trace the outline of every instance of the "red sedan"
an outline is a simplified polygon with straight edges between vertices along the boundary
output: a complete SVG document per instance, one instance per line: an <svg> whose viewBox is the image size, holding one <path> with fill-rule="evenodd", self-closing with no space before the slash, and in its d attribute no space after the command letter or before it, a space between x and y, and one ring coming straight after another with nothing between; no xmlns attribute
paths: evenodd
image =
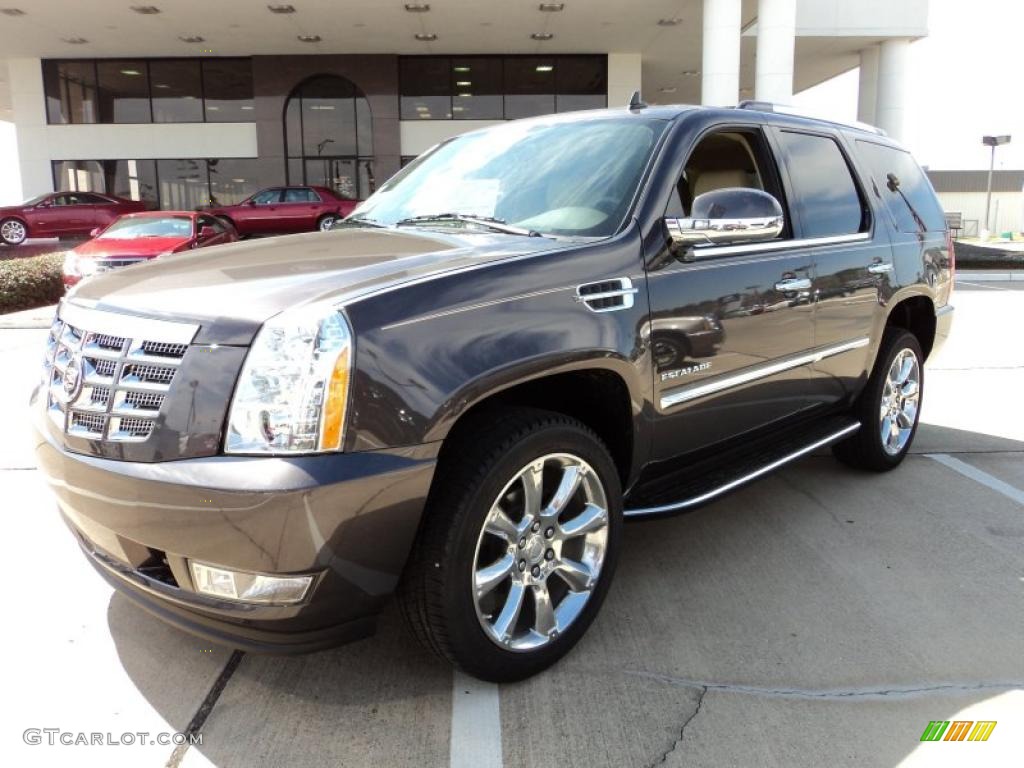
<svg viewBox="0 0 1024 768"><path fill-rule="evenodd" d="M101 231L95 232L94 238L67 253L63 269L63 281L67 289L90 275L176 253L239 240L238 235L230 225L206 213L161 211L132 214L121 217Z"/></svg>
<svg viewBox="0 0 1024 768"><path fill-rule="evenodd" d="M340 198L330 189L320 186L289 186L268 188L258 192L236 205L209 208L208 212L230 222L241 235L328 230L335 220L346 216L357 206L357 201Z"/></svg>
<svg viewBox="0 0 1024 768"><path fill-rule="evenodd" d="M7 245L15 246L21 244L30 237L58 237L87 235L93 229L104 227L121 215L146 210L146 203L93 192L60 192L41 195L18 206L0 208L0 240Z"/></svg>

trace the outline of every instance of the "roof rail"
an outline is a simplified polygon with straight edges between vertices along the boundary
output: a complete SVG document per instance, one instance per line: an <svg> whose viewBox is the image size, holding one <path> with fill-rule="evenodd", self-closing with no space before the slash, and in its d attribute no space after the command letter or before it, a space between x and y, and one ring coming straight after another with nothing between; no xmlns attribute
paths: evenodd
<svg viewBox="0 0 1024 768"><path fill-rule="evenodd" d="M802 111L790 105L775 104L770 102L753 100L743 100L737 105L737 109L742 109L803 117L825 121L834 124L854 128L879 135L885 136L886 132L879 127L858 121L847 122L837 120L807 111Z"/></svg>

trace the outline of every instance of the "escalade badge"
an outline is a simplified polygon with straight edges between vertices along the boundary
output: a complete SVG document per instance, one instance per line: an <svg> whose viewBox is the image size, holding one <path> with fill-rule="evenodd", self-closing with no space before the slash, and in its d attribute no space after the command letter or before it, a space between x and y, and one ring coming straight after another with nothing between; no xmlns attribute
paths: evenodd
<svg viewBox="0 0 1024 768"><path fill-rule="evenodd" d="M80 356L76 354L68 363L64 372L63 383L61 393L61 398L65 403L69 404L76 400L81 391L83 380Z"/></svg>

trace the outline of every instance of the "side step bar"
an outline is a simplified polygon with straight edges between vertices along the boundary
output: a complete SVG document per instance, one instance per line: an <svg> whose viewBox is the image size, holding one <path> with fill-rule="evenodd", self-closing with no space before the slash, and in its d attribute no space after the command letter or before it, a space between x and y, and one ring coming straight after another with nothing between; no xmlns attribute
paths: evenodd
<svg viewBox="0 0 1024 768"><path fill-rule="evenodd" d="M801 445L786 441L782 447L785 452L771 456L760 455L764 463L739 462L738 472L729 479L723 479L720 475L709 483L702 481L682 483L686 490L676 499L637 507L624 509L624 517L631 519L662 515L679 512L699 506L769 473L818 449L839 441L860 429L860 423L847 420L843 425L837 428L837 422L831 421L824 436L819 431L816 436L807 436L811 440ZM664 489L658 496L667 495Z"/></svg>

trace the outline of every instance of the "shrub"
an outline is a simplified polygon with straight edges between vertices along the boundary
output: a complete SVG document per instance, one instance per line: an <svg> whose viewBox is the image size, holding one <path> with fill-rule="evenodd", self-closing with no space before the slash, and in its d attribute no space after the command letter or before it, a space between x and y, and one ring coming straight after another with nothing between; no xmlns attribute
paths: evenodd
<svg viewBox="0 0 1024 768"><path fill-rule="evenodd" d="M55 303L61 299L64 294L62 276L63 252L24 258L18 258L0 261L0 314L29 309Z"/></svg>

